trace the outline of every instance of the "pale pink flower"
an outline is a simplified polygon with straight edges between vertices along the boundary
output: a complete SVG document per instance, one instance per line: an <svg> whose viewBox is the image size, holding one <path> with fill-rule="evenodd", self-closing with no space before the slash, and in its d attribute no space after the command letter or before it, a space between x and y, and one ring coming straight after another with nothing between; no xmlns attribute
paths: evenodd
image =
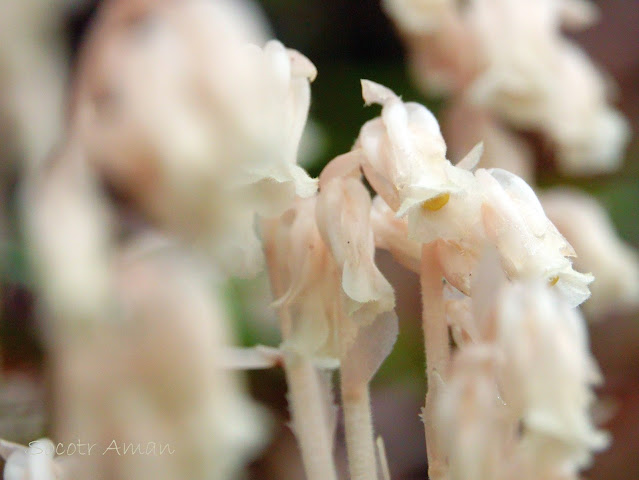
<svg viewBox="0 0 639 480"><path fill-rule="evenodd" d="M270 274L286 292L274 303L278 308L287 309L290 314L290 325L283 325L285 341L281 348L292 350L301 355L314 357L320 364L337 367L342 345L338 334L342 300L341 275L319 232L315 218L316 196L306 199L297 199L293 207L281 216L274 227L264 232L275 249L270 253Z"/></svg>
<svg viewBox="0 0 639 480"><path fill-rule="evenodd" d="M276 271L272 272L286 288L286 293L275 302L278 307L288 309L291 316L290 335L282 346L316 358L319 364L328 365L343 358L351 348L361 329L374 322L379 316L392 311L395 303L393 289L375 266L373 232L368 225L371 205L369 194L356 177L335 178L323 186L319 197L297 200L294 208L288 211L278 220L277 227L267 232L277 249L272 254ZM390 335L391 347L395 336Z"/></svg>
<svg viewBox="0 0 639 480"><path fill-rule="evenodd" d="M360 180L360 172L358 167L352 174L330 179L321 183L316 209L317 224L322 237L341 273L342 301L343 314L340 319L339 330L341 345L341 372L342 392L357 391L369 383L381 364L391 351L398 333L397 317L394 312L395 300L393 288L376 266L374 234L371 223L371 201L369 193Z"/></svg>
<svg viewBox="0 0 639 480"><path fill-rule="evenodd" d="M371 200L368 192L358 177L351 176L333 179L322 185L318 198L316 210L318 227L324 241L342 272L342 287L347 297L347 314L352 315L358 312L371 318L381 313L393 310L395 304L393 289L375 265L375 242L370 220L371 212Z"/></svg>

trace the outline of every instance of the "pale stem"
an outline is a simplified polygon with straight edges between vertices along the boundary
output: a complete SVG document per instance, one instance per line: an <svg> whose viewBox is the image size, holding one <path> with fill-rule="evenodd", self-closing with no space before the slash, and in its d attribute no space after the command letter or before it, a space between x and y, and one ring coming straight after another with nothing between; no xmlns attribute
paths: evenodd
<svg viewBox="0 0 639 480"><path fill-rule="evenodd" d="M307 480L338 480L333 456L333 443L331 423L329 419L328 402L316 368L309 358L288 351L284 356L284 369L289 390L288 397L291 412L293 427L301 452ZM272 232L278 220L264 220L263 225L264 248L273 297L278 299L286 292L278 273L278 259L276 258ZM290 335L292 321L289 310L284 307L278 310L283 340L286 341Z"/></svg>
<svg viewBox="0 0 639 480"><path fill-rule="evenodd" d="M284 368L289 389L288 395L292 417L294 431L298 440L307 477L307 480L337 480L337 476L332 453L332 438L324 392L322 388L317 370L310 359L295 353L287 352L284 357Z"/></svg>
<svg viewBox="0 0 639 480"><path fill-rule="evenodd" d="M382 480L391 480L391 476L386 453L385 445L382 437L378 435L376 442L379 460L380 462L380 467L382 474L381 476Z"/></svg>
<svg viewBox="0 0 639 480"><path fill-rule="evenodd" d="M351 480L377 480L377 472L369 389L368 384L364 383L358 387L346 390L342 387L342 400L344 415L347 452Z"/></svg>
<svg viewBox="0 0 639 480"><path fill-rule="evenodd" d="M441 440L435 428L434 421L434 411L437 393L436 388L445 376L450 358L448 328L445 313L443 297L443 272L437 254L436 242L422 245L422 252L420 278L422 297L422 324L424 335L426 362L426 373L428 386L423 413L429 470L429 479L434 480L444 478L446 470L446 460L442 449Z"/></svg>

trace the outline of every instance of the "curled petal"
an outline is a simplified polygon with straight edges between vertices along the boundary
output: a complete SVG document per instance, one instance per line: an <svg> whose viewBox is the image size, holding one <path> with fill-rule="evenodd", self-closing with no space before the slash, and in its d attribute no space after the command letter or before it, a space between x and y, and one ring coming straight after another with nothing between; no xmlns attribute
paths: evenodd
<svg viewBox="0 0 639 480"><path fill-rule="evenodd" d="M383 105L390 100L394 99L398 99L397 95L390 89L378 83L363 79L361 81L362 95L366 105L377 104Z"/></svg>
<svg viewBox="0 0 639 480"><path fill-rule="evenodd" d="M349 315L365 306L377 313L391 310L394 306L394 296L393 289L378 269L374 260L375 252L374 237L370 224L371 201L368 192L358 179L351 178L333 180L324 185L318 199L316 211L319 229L334 258L342 270L342 286L351 303L347 311Z"/></svg>
<svg viewBox="0 0 639 480"><path fill-rule="evenodd" d="M460 186L456 184L454 172L449 169L450 163L446 159L446 145L441 135L438 122L430 111L423 106L415 103L405 103L390 90L378 84L362 80L363 96L368 103L373 102L383 104L381 116L368 122L362 127L356 146L361 149L364 157L361 168L372 186L391 208L401 216L408 211L437 196L459 190Z"/></svg>

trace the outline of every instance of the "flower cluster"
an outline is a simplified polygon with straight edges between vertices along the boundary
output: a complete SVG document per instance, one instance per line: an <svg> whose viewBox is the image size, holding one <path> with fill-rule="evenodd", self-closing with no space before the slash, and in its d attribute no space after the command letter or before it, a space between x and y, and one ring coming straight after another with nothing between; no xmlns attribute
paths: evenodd
<svg viewBox="0 0 639 480"><path fill-rule="evenodd" d="M590 173L607 172L617 168L629 134L627 122L618 111L608 104L609 94L605 78L576 45L561 34L561 27L579 29L591 25L596 19L596 8L586 1L544 0L473 0L464 5L455 1L414 1L386 0L385 5L401 31L405 32L414 69L428 90L451 92L482 107L509 124L543 133L556 147L559 166L568 173ZM450 55L450 49L465 55Z"/></svg>
<svg viewBox="0 0 639 480"><path fill-rule="evenodd" d="M475 280L483 295L471 298L452 295L447 302L448 321L456 334L458 349L454 356L449 379L438 405L438 426L445 434L446 454L450 460L450 478L504 479L513 478L577 478L578 470L590 463L592 452L604 448L608 442L606 435L594 428L588 412L594 398L591 388L601 380L598 370L588 351L584 318L544 282L532 280L508 282L501 272L495 257L488 254L483 259ZM480 440L480 449L473 442Z"/></svg>
<svg viewBox="0 0 639 480"><path fill-rule="evenodd" d="M610 103L610 82L577 45L563 34L561 30L580 30L597 22L598 9L587 0L473 0L469 2L386 0L386 9L405 38L416 79L427 94L446 92L451 98L443 114L443 129L453 158L459 158L479 140L484 144L483 166L508 170L534 185L535 151L516 130L533 131L541 134L553 148L557 165L561 172L576 175L588 175L614 172L620 167L629 135L628 123ZM563 200L554 193L548 196L548 208L562 217L551 219L574 246L579 259L579 267L598 275L594 298L586 307L589 318L597 318L614 309L620 300L625 305L635 305L639 296L634 282L619 283L612 275L605 274L606 265L623 265L621 278L634 279L639 276L639 267L633 253L615 236L600 206L593 205L594 200L581 196ZM600 241L599 248L591 248L566 216L582 218L581 227L586 223L597 230L594 236ZM462 51L463 55L452 55L450 51Z"/></svg>
<svg viewBox="0 0 639 480"><path fill-rule="evenodd" d="M120 195L125 197L154 222L190 241L194 241L227 272L248 276L259 270L261 251L254 229L255 213L269 216L281 213L297 195L310 196L316 189L316 183L295 163L297 150L307 117L310 100L310 83L316 75L315 67L302 55L272 40L262 48L263 36L246 16L243 3L191 1L182 4L160 3L152 8L138 8L121 3L106 7L88 41L81 59L75 88L71 118L71 143L78 144L87 161Z"/></svg>
<svg viewBox="0 0 639 480"><path fill-rule="evenodd" d="M548 219L534 191L520 178L502 169L475 169L483 148L479 145L454 167L445 157L446 147L436 123L424 106L405 104L385 87L365 81L363 85L364 100L383 104L382 115L364 126L355 147L360 150L362 169L378 195L371 215L378 247L389 249L399 262L421 274L429 391L424 412L429 452L430 475L434 478L510 478L523 472L526 478L573 478L590 457L590 452L605 447L606 439L591 426L588 410L593 397L590 388L599 376L587 349L584 321L574 308L588 298L592 276L575 271L569 258L576 256L572 247ZM456 293L448 303L448 322L437 303L442 301L435 287L444 278ZM449 360L447 327L443 322L448 323L459 348ZM486 249L495 253L486 261Z"/></svg>
<svg viewBox="0 0 639 480"><path fill-rule="evenodd" d="M406 248L400 255L401 259L421 254L420 249L408 241L398 242L391 239L399 234L390 230L390 225L405 229L409 239L419 243L440 242L438 248L447 280L460 290L470 294L470 275L484 246L489 242L498 249L503 267L510 278L525 277L540 277L556 286L574 307L589 297L587 285L593 280L590 276L574 271L568 257L575 257L575 252L546 216L534 192L521 178L502 169L474 169L481 153L481 144L454 167L445 157L446 148L436 121L424 106L413 104L404 104L389 91L386 97L376 96L376 101L384 105L381 117L366 124L362 129L359 142L365 154L364 172L368 172L369 165L391 165L384 184L373 175L366 175L372 185L392 186L391 195L381 188L377 191L399 218L406 214L407 226L403 228L398 220L379 221L380 228L378 233L381 243L395 250ZM393 215L378 201L377 218ZM432 118L430 131L424 128L422 118ZM364 96L370 98L370 82L364 82ZM406 115L409 110L420 112L415 119ZM388 111L402 112L393 116ZM420 264L414 257L411 264Z"/></svg>
<svg viewBox="0 0 639 480"><path fill-rule="evenodd" d="M420 278L428 392L423 413L430 477L434 480L574 479L609 439L593 425L589 412L600 375L589 352L585 324L576 308L589 298L593 275L573 269L574 243L605 281L592 291L598 307L622 298L630 302L638 292L623 291L588 241L559 231L570 231L571 215L563 210L567 197L545 197L549 216L527 181L503 168L478 168L485 146L479 142L453 165L437 119L424 105L404 101L386 86L362 79L363 101L381 106L381 114L363 125L351 150L333 159L314 180L296 162L309 111L311 83L318 72L308 58L267 37L248 5L233 0L167 2L113 0L104 3L80 55L62 148L25 186L26 227L43 306L47 310L46 335L56 388L55 433L65 441L78 433L98 439L140 435L180 443L179 452L150 462L142 457L82 458L67 466L50 455L32 458L29 448L0 441L7 479L49 480L64 475L78 477L233 479L264 442L268 423L247 395L231 369L282 365L286 376L292 423L308 480L337 480L338 473L332 450L336 425L330 374L338 369L351 480L388 478L380 442L376 448L368 385L395 344L399 329L393 288L376 263L376 249L384 249ZM561 23L579 25L591 20L592 11L579 0L541 0L522 9L523 0L426 1L387 0L385 4L416 46L427 41L429 81L449 83L510 123L543 130L558 146L564 166L591 169L608 168L623 142L625 124L606 101L600 78L580 52L557 33ZM248 277L261 269L264 255L282 337L278 348L226 349L233 337L220 297L221 282L232 275ZM623 278L634 278L627 248L616 242L595 207L583 217L594 224L602 242L615 244L613 255ZM490 156L508 155L509 134L480 111L474 127L488 135ZM563 94L574 75L586 77L585 89L568 99ZM559 80L550 82L547 72L557 65Z"/></svg>

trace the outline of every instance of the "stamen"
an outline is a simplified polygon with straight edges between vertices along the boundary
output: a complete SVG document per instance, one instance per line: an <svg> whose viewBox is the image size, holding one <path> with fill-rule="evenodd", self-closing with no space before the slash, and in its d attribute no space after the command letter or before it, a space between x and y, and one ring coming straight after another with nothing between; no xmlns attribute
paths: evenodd
<svg viewBox="0 0 639 480"><path fill-rule="evenodd" d="M435 211L439 210L445 206L448 202L450 198L450 193L443 193L423 202L422 205L422 209L430 211Z"/></svg>
<svg viewBox="0 0 639 480"><path fill-rule="evenodd" d="M553 286L556 285L559 280L559 277L557 276L553 276L548 280L548 284L549 286Z"/></svg>

